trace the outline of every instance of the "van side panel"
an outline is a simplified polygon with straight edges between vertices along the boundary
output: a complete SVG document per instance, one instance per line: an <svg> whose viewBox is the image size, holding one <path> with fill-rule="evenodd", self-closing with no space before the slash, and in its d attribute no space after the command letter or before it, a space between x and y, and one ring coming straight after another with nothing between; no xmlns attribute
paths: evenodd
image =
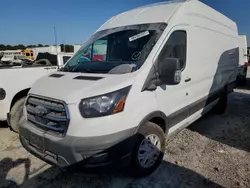
<svg viewBox="0 0 250 188"><path fill-rule="evenodd" d="M201 3L195 1L191 1L184 6L180 8L179 13L182 13L181 20L190 24L191 26L189 34L188 49L188 66L190 66L189 72L192 79L192 83L190 89L190 100L194 102L198 100L203 99L209 96L214 96L218 91L222 89L228 84L235 82L237 74L237 70L239 58L238 32L236 24L231 20L213 9ZM191 108L191 113L195 113L192 110ZM207 105L208 99L205 105Z"/></svg>
<svg viewBox="0 0 250 188"><path fill-rule="evenodd" d="M238 28L236 24L231 20L213 9L198 1L189 1L180 6L172 16L168 23L167 32L169 33L164 37L168 38L174 28L183 29L187 31L187 58L186 67L182 73L182 87L178 87L181 85L171 86L167 86L165 92L159 88L156 90L156 94L159 110L163 111L168 117L172 118L172 114L177 119L171 127L170 132L177 129L188 125L198 118L214 105L215 105L221 91L236 81L238 63L239 59ZM190 82L183 83L187 78L191 78ZM173 94L169 94L171 90ZM186 112L188 111L188 118Z"/></svg>
<svg viewBox="0 0 250 188"><path fill-rule="evenodd" d="M188 34L190 34L191 41L189 41L191 47L188 52L189 56L189 63L192 68L189 73L192 75L192 86L191 91L196 93L193 93L193 97L198 99L209 95L213 95L215 92L224 87L228 84L235 81L237 74L238 58L238 54L237 39L232 36L230 36L202 27L196 26L192 28L192 32Z"/></svg>

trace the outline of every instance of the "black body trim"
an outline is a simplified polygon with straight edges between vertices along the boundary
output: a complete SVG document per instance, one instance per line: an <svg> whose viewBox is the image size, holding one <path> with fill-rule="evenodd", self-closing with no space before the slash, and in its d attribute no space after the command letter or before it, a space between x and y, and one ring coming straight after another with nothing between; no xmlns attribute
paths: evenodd
<svg viewBox="0 0 250 188"><path fill-rule="evenodd" d="M140 127L141 126L148 122L149 121L154 118L159 117L163 119L164 119L165 125L165 133L168 133L168 131L170 127L168 126L169 124L169 120L168 118L163 112L159 111L155 111L149 114L141 120L141 121L136 131L137 133Z"/></svg>
<svg viewBox="0 0 250 188"><path fill-rule="evenodd" d="M102 79L104 77L98 77L84 76L78 76L73 79L84 80L89 80L94 81Z"/></svg>
<svg viewBox="0 0 250 188"><path fill-rule="evenodd" d="M156 111L149 114L140 122L139 127L154 118L159 117L163 119L164 119L165 123L166 130L164 131L167 133L169 128L170 128L174 126L182 121L188 117L192 115L208 105L220 98L223 93L224 93L225 89L229 91L228 92L229 94L232 90L228 88L230 88L234 87L235 83L236 82L231 82L233 83L229 83L228 86L218 90L209 96L204 97L187 106L186 106L179 110L167 116L162 112L160 111Z"/></svg>
<svg viewBox="0 0 250 188"><path fill-rule="evenodd" d="M223 90L220 90L216 92L208 97L204 97L201 99L191 104L189 108L189 115L192 115L203 108L210 104L216 100L219 99L222 93L221 91Z"/></svg>
<svg viewBox="0 0 250 188"><path fill-rule="evenodd" d="M169 120L170 124L169 122L169 127L172 127L185 119L188 118L189 114L189 106L187 106L173 113L168 116Z"/></svg>
<svg viewBox="0 0 250 188"><path fill-rule="evenodd" d="M170 120L169 128L174 126L182 121L200 110L213 102L218 99L219 99L222 94L223 89L222 91L222 89L215 92L209 96L204 97L185 107L179 110L174 113L169 115L168 117Z"/></svg>
<svg viewBox="0 0 250 188"><path fill-rule="evenodd" d="M51 74L49 77L59 78L65 76L62 74Z"/></svg>

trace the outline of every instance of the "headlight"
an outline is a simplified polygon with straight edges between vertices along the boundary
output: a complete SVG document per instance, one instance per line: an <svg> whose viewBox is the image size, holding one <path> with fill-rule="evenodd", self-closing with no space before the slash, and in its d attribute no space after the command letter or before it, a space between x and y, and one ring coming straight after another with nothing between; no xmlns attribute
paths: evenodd
<svg viewBox="0 0 250 188"><path fill-rule="evenodd" d="M129 87L124 88L114 92L98 96L85 99L81 100L80 105L79 103L79 108L81 115L85 118L98 117L117 113L123 111L125 104L126 99L130 89L130 85Z"/></svg>

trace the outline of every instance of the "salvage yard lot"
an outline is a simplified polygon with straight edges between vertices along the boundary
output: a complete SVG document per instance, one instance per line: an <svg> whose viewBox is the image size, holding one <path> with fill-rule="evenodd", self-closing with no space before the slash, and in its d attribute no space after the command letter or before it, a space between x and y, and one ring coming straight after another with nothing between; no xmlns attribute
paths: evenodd
<svg viewBox="0 0 250 188"><path fill-rule="evenodd" d="M248 81L246 88L236 89L235 92L229 95L229 99L227 112L221 116L210 114L207 115L168 140L164 160L159 169L148 177L137 179L129 177L126 173L109 172L97 171L91 172L84 170L80 171L66 170L51 166L33 156L24 150L21 146L17 135L9 130L5 124L0 124L0 187L14 187L18 186L23 187L73 187L88 187L135 188L139 188L143 187L148 188L175 187L181 188L184 187L250 187L250 81Z"/></svg>

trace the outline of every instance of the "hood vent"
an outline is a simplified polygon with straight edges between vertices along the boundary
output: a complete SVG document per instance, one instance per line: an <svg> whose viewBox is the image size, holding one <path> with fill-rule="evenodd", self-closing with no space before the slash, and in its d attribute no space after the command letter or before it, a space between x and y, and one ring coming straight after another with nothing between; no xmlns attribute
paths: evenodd
<svg viewBox="0 0 250 188"><path fill-rule="evenodd" d="M98 77L84 76L78 76L73 79L84 80L89 80L94 81L102 79L104 77Z"/></svg>
<svg viewBox="0 0 250 188"><path fill-rule="evenodd" d="M53 74L48 77L50 77L59 78L65 76L61 74Z"/></svg>

